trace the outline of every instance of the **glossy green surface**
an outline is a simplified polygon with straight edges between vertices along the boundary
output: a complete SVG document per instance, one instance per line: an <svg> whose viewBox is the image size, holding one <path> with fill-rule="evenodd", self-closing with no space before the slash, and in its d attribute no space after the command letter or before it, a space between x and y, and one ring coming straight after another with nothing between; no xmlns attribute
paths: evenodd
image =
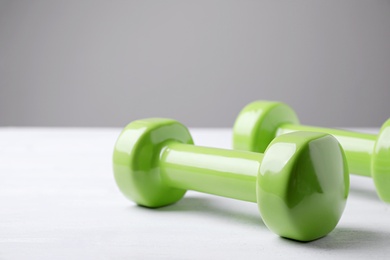
<svg viewBox="0 0 390 260"><path fill-rule="evenodd" d="M349 190L349 178L348 169L342 149L334 137L322 133L297 132L289 134L282 135L274 139L266 150L260 170L258 179L257 194L260 211L266 225L275 232L284 237L294 237L299 240L306 241L318 238L330 232L336 226L344 209Z"/></svg>
<svg viewBox="0 0 390 260"><path fill-rule="evenodd" d="M158 207L171 204L181 199L184 195L186 190L173 188L163 183L159 166L161 150L165 147L167 143L174 141L178 143L193 143L192 138L188 131L185 127L173 120L148 119L135 121L126 126L120 135L115 145L113 157L113 168L115 179L119 188L125 196L140 205L148 207Z"/></svg>
<svg viewBox="0 0 390 260"><path fill-rule="evenodd" d="M261 102L254 102L247 105L241 112L239 116L238 116L234 125L234 132L233 139L234 149L249 151L259 152L263 153L271 142L275 137L279 126L287 123L298 124L299 122L295 112L288 106L281 103L273 102L269 102L265 105Z"/></svg>
<svg viewBox="0 0 390 260"><path fill-rule="evenodd" d="M345 152L349 167L350 171L355 174L365 176L371 176L371 160L374 149L376 139L375 135L354 132L335 129L322 128L318 127L313 127L300 125L284 124L279 127L276 136L296 131L310 131L321 132L331 134L336 137L342 146Z"/></svg>
<svg viewBox="0 0 390 260"><path fill-rule="evenodd" d="M390 202L390 119L388 119L383 125L381 129L376 142L374 151L374 155L372 159L372 174L375 184L377 188L378 194L382 200Z"/></svg>
<svg viewBox="0 0 390 260"><path fill-rule="evenodd" d="M173 142L168 144L161 154L160 161L160 167L164 183L173 187L189 190L193 190L221 196L252 202L257 202L256 195L256 181L263 155L264 154L239 151L186 145Z"/></svg>
<svg viewBox="0 0 390 260"><path fill-rule="evenodd" d="M178 122L167 119L148 119L132 122L123 130L115 146L113 159L115 179L121 191L130 199L143 206L152 207L164 206L179 200L188 189L246 201L257 202L265 224L278 235L299 241L309 241L322 237L334 229L344 209L349 187L349 180L342 150L336 140L329 135L320 133L297 132L280 136L273 141L264 154L242 151L220 149L194 146L187 129Z"/></svg>
<svg viewBox="0 0 390 260"><path fill-rule="evenodd" d="M390 155L388 131L390 123L389 119L383 126L379 135L368 134L328 128L324 128L300 125L296 116L292 109L285 104L279 102L257 101L246 106L240 113L235 123L233 131L233 147L236 149L258 152L263 152L272 139L280 135L297 131L309 131L326 133L331 134L339 141L343 148L348 162L350 173L366 176L373 176L378 194L383 201L390 202Z"/></svg>

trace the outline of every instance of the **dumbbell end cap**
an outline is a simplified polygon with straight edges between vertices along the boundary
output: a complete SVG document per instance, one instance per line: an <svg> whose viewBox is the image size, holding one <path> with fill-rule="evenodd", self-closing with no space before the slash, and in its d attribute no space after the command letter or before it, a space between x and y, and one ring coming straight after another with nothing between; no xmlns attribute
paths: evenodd
<svg viewBox="0 0 390 260"><path fill-rule="evenodd" d="M255 101L244 107L239 114L235 122L233 129L233 149L257 152L263 153L271 141L275 138L278 127L284 124L298 124L299 122L298 117L291 107L281 102L265 101Z"/></svg>
<svg viewBox="0 0 390 260"><path fill-rule="evenodd" d="M301 132L295 132L276 137L266 149L259 171L257 186L257 198L260 212L265 224L272 230L280 236L300 241L311 241L326 235L335 228L344 210L349 190L349 175L344 153L338 142L333 136L323 133Z"/></svg>
<svg viewBox="0 0 390 260"><path fill-rule="evenodd" d="M376 142L372 159L372 177L374 181L376 188L378 194L381 200L390 203L390 117L382 126Z"/></svg>
<svg viewBox="0 0 390 260"><path fill-rule="evenodd" d="M186 191L181 189L172 188L167 186L162 183L159 166L159 158L161 150L168 142L178 142L188 144L193 144L192 138L187 128L175 120L159 118L150 118L131 122L125 127L119 136L116 142L113 155L113 168L115 180L120 190L126 197L140 205L148 207L159 207L168 205L174 203L182 198Z"/></svg>

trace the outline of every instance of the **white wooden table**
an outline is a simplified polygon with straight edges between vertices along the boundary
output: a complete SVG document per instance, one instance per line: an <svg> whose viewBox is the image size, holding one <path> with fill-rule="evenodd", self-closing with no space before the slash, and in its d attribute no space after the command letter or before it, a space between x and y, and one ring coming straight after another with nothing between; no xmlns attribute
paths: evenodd
<svg viewBox="0 0 390 260"><path fill-rule="evenodd" d="M256 204L229 199L189 191L184 199L174 205L153 210L137 206L123 197L115 184L111 167L111 158L114 144L121 129L78 128L0 128L0 259L237 259L295 259L299 258L322 259L390 259L390 207L378 199L371 178L351 176L351 188L346 210L336 229L326 237L310 243L301 243L281 238L267 229L262 222ZM229 148L232 132L227 129L192 129L195 144Z"/></svg>

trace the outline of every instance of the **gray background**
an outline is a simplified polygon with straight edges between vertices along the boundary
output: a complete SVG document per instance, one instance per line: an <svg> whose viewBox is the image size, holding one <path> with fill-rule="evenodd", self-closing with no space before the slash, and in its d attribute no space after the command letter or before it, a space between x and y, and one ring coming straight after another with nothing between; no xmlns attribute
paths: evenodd
<svg viewBox="0 0 390 260"><path fill-rule="evenodd" d="M338 1L278 1L272 0L204 1L0 1L0 126L121 126L134 119L146 117L171 117L191 126L232 126L236 115L245 104L257 99L281 100L288 103L296 110L303 123L325 126L379 126L390 114L390 1L360 1L354 0Z"/></svg>

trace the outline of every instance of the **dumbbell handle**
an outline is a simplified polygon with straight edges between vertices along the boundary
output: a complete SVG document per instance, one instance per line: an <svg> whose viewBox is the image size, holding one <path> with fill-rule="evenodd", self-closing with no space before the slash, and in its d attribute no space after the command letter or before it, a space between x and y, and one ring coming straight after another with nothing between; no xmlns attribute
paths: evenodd
<svg viewBox="0 0 390 260"><path fill-rule="evenodd" d="M166 184L171 187L188 190L193 190L216 195L252 202L257 202L256 193L256 184L257 176L263 156L263 154L250 152L229 150L214 148L210 148L171 142L162 151L160 155L159 167L160 167L162 181Z"/></svg>
<svg viewBox="0 0 390 260"><path fill-rule="evenodd" d="M359 133L350 131L327 128L314 127L296 124L284 124L279 127L277 131L276 136L292 132L299 131L306 131L321 132L331 134L339 141L343 148L349 164L350 173L351 172L358 175L367 176L371 176L371 160L374 149L375 143L378 135L363 133Z"/></svg>

